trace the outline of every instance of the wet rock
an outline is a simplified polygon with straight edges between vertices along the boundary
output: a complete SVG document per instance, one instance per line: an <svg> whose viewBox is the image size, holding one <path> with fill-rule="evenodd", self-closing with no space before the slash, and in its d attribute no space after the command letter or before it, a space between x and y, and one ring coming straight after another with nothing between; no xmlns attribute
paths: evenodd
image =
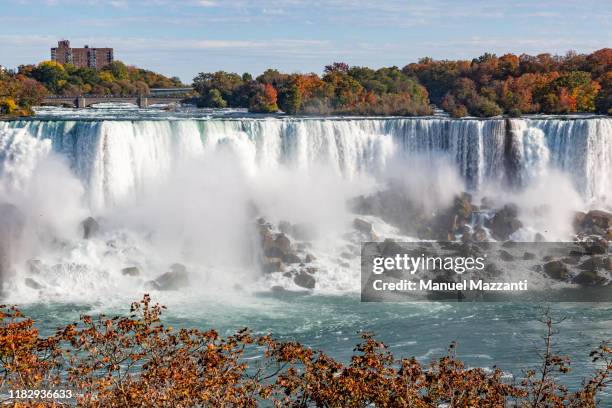
<svg viewBox="0 0 612 408"><path fill-rule="evenodd" d="M340 255L341 258L349 260L353 259L355 257L350 253L346 252L342 252Z"/></svg>
<svg viewBox="0 0 612 408"><path fill-rule="evenodd" d="M576 212L574 215L573 222L572 224L575 231L576 232L581 232L583 229L583 224L586 217L586 213L584 212Z"/></svg>
<svg viewBox="0 0 612 408"><path fill-rule="evenodd" d="M591 240L580 243L583 248L584 248L584 252L588 255L593 255L606 254L608 251L608 241L602 238L597 237Z"/></svg>
<svg viewBox="0 0 612 408"><path fill-rule="evenodd" d="M43 285L42 285L35 280L31 278L26 278L25 281L25 285L30 288L37 290L39 290L43 288Z"/></svg>
<svg viewBox="0 0 612 408"><path fill-rule="evenodd" d="M88 217L88 218L84 220L81 224L81 226L83 230L83 238L85 239L89 239L96 235L99 231L100 227L97 221L92 217Z"/></svg>
<svg viewBox="0 0 612 408"><path fill-rule="evenodd" d="M612 213L600 210L590 210L586 215L583 221L583 225L588 226L596 226L602 229L606 230L612 227Z"/></svg>
<svg viewBox="0 0 612 408"><path fill-rule="evenodd" d="M569 272L567 267L562 261L558 260L552 260L554 261L547 262L544 266L544 272L550 277L557 280L565 280L569 276Z"/></svg>
<svg viewBox="0 0 612 408"><path fill-rule="evenodd" d="M275 247L279 248L283 253L287 253L291 252L291 242L289 238L283 233L281 233L276 236L274 243Z"/></svg>
<svg viewBox="0 0 612 408"><path fill-rule="evenodd" d="M503 261L510 262L515 260L515 257L507 251L503 250L500 250L499 253L500 257Z"/></svg>
<svg viewBox="0 0 612 408"><path fill-rule="evenodd" d="M577 265L579 262L579 258L570 256L571 257L566 257L562 259L563 262L568 265Z"/></svg>
<svg viewBox="0 0 612 408"><path fill-rule="evenodd" d="M140 269L137 267L126 267L121 270L121 274L125 276L133 276L131 277L139 276L140 274Z"/></svg>
<svg viewBox="0 0 612 408"><path fill-rule="evenodd" d="M185 266L181 264L176 263L170 266L170 271L163 274L154 280L146 283L145 286L147 289L162 290L160 291L171 290L177 290L185 287L189 285L189 280L187 270Z"/></svg>
<svg viewBox="0 0 612 408"><path fill-rule="evenodd" d="M315 261L316 259L317 258L313 256L315 255L309 254L307 254L304 260L305 263L311 263Z"/></svg>
<svg viewBox="0 0 612 408"><path fill-rule="evenodd" d="M577 212L574 217L573 224L575 232L581 235L597 235L608 240L612 239L612 213L601 210L592 210L587 213Z"/></svg>
<svg viewBox="0 0 612 408"><path fill-rule="evenodd" d="M486 231L481 224L477 224L474 228L474 232L472 236L473 240L477 242L482 242L487 240L487 236Z"/></svg>
<svg viewBox="0 0 612 408"><path fill-rule="evenodd" d="M372 233L373 232L373 228L372 224L364 220L359 218L355 218L353 222L353 227L357 230L363 233L368 235Z"/></svg>
<svg viewBox="0 0 612 408"><path fill-rule="evenodd" d="M492 277L498 277L502 275L503 271L498 266L493 263L488 263L485 267L485 271L487 276Z"/></svg>
<svg viewBox="0 0 612 408"><path fill-rule="evenodd" d="M487 225L490 230L493 237L499 240L508 240L510 236L520 228L522 227L522 223L518 219L518 207L513 204L506 205L494 215L491 219L487 221Z"/></svg>
<svg viewBox="0 0 612 408"><path fill-rule="evenodd" d="M264 254L266 257L273 258L281 258L284 256L285 252L281 249L280 248L275 246L268 247L270 248L265 249Z"/></svg>
<svg viewBox="0 0 612 408"><path fill-rule="evenodd" d="M523 255L523 260L532 260L536 258L536 255L533 253L529 252L525 252Z"/></svg>
<svg viewBox="0 0 612 408"><path fill-rule="evenodd" d="M390 256L398 254L403 252L401 245L391 239L387 238L383 242L378 244L378 248L381 255L386 256Z"/></svg>
<svg viewBox="0 0 612 408"><path fill-rule="evenodd" d="M314 277L308 273L304 271L300 271L294 278L294 283L299 286L308 289L312 289L315 287L316 281Z"/></svg>
<svg viewBox="0 0 612 408"><path fill-rule="evenodd" d="M454 213L460 218L464 220L469 221L471 217L473 211L473 207L471 202L472 198L471 194L464 192L463 193L455 197L454 202Z"/></svg>
<svg viewBox="0 0 612 408"><path fill-rule="evenodd" d="M574 283L584 286L598 286L606 284L607 279L603 277L598 275L596 271L583 271L573 279Z"/></svg>
<svg viewBox="0 0 612 408"><path fill-rule="evenodd" d="M612 258L605 256L593 256L581 263L578 268L585 271L590 271L605 270L609 271L612 270Z"/></svg>
<svg viewBox="0 0 612 408"><path fill-rule="evenodd" d="M40 274L43 265L41 260L35 259L31 259L25 262L28 269L31 274L36 275Z"/></svg>
<svg viewBox="0 0 612 408"><path fill-rule="evenodd" d="M286 269L285 268L284 264L281 258L267 258L263 260L262 269L265 274L266 273L282 272Z"/></svg>
<svg viewBox="0 0 612 408"><path fill-rule="evenodd" d="M294 253L287 253L282 256L282 260L284 263L291 264L301 263L301 260L299 256Z"/></svg>
<svg viewBox="0 0 612 408"><path fill-rule="evenodd" d="M534 241L537 242L547 242L547 241L543 234L542 234L538 232L538 233L535 234Z"/></svg>

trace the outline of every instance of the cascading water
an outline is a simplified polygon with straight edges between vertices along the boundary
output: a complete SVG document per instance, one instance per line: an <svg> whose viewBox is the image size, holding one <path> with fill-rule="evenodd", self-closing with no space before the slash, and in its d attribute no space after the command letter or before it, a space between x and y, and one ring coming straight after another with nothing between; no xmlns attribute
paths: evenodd
<svg viewBox="0 0 612 408"><path fill-rule="evenodd" d="M0 122L0 202L8 201L23 209L30 221L29 233L38 243L16 258L18 272L27 259L47 256L49 264L56 263L48 274L59 285L69 285L76 291L78 283L93 280L83 274L83 264L96 273L94 280L108 282L119 279L115 271L128 264L137 264L155 274L173 259L199 265L204 276L222 264L226 270L249 268L249 260L235 262L251 244L244 234L250 221L244 209L253 204L273 221L287 220L316 224L323 234L318 247L335 249L330 226L352 219L346 208L346 200L377 188L377 184L389 178L434 180L440 158L459 178L438 177L442 189L456 193L465 187L475 192L493 187L501 191L522 191L556 171L565 176L586 205L612 206L612 119L595 117L570 119L541 118L473 120L440 118L330 119L235 118L196 120L33 120ZM101 218L109 228L104 240L83 243L75 226L89 213ZM343 276L328 264L328 272L319 274L319 279L327 279L327 286L342 290L355 288L355 276ZM427 162L434 170L418 171L404 164ZM52 203L42 209L28 204L34 201ZM70 268L69 278L60 278Z"/></svg>
<svg viewBox="0 0 612 408"><path fill-rule="evenodd" d="M7 167L7 157L13 154L9 140L16 137L8 131L22 129L20 138L30 135L39 140L49 140L54 151L67 158L75 174L86 186L93 208L100 209L137 197L147 186L160 180L181 160L202 156L204 152L219 149L230 149L235 155L236 164L253 174L264 169L276 169L280 166L305 169L314 164L324 164L349 179L360 173L380 173L391 156L397 153L409 160L412 153L428 155L447 155L471 189L476 190L485 183L500 183L505 179L512 184L523 185L551 166L571 175L577 190L588 200L607 200L612 182L612 120L607 118L563 120L555 119L507 119L475 120L428 119L411 119L326 120L322 119L286 120L275 119L153 121L18 121L1 123L0 160Z"/></svg>

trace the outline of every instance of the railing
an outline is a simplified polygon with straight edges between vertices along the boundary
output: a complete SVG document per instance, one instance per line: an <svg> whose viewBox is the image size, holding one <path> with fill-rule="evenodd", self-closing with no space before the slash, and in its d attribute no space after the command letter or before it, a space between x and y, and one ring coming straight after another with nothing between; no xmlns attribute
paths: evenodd
<svg viewBox="0 0 612 408"><path fill-rule="evenodd" d="M173 95L150 95L152 94L144 95L134 95L130 96L118 95L98 95L86 94L84 95L71 96L53 95L48 95L43 99L74 99L78 98L95 99L132 99L142 97L152 99L158 98L169 99L185 99L185 96Z"/></svg>

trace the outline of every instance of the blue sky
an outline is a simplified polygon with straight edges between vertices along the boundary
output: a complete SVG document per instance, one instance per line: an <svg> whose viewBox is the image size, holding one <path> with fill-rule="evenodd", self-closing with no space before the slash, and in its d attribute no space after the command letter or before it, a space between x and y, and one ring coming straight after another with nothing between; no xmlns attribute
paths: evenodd
<svg viewBox="0 0 612 408"><path fill-rule="evenodd" d="M487 51L502 54L506 52L538 54L542 52L564 53L568 50L587 52L612 45L612 0L509 1L423 0L419 1L397 0L42 0L0 0L0 64L10 67L49 59L49 48L62 38L70 39L73 46L114 47L117 59L189 81L199 72L220 70L259 73L271 66L290 72L321 72L324 65L334 61L376 67L396 65L401 67L424 56L440 59L473 58Z"/></svg>

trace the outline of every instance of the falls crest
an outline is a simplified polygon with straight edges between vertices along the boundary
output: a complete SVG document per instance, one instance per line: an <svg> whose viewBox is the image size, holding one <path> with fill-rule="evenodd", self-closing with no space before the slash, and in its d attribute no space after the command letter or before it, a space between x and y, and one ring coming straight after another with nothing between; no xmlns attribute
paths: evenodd
<svg viewBox="0 0 612 408"><path fill-rule="evenodd" d="M349 180L363 173L375 175L384 171L392 156L408 161L416 154L427 157L446 156L471 190L477 190L485 184L502 184L517 187L525 186L532 179L551 167L567 173L573 181L575 187L587 201L608 201L612 184L612 118L570 119L518 119L454 120L443 118L407 118L403 119L258 119L151 121L24 121L0 122L0 167L5 174L16 160L36 160L35 156L44 154L47 145L66 159L74 173L84 185L92 208L98 210L137 199L146 190L163 179L180 163L216 151L230 152L233 159L245 172L251 175L284 167L305 170L320 163Z"/></svg>

